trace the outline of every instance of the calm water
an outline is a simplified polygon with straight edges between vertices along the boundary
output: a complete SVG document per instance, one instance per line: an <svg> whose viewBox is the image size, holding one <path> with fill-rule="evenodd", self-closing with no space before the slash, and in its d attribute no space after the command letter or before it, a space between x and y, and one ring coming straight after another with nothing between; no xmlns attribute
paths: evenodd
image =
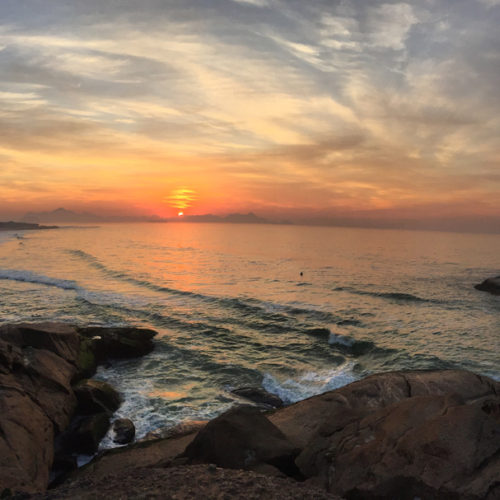
<svg viewBox="0 0 500 500"><path fill-rule="evenodd" d="M188 419L211 418L235 403L229 389L247 385L261 385L290 402L343 385L370 373L399 369L464 367L500 379L500 298L473 289L473 285L488 276L500 274L500 236L408 231L258 225L180 224L120 224L23 233L23 240L10 233L0 233L0 322L53 320L94 325L137 325L158 330L156 351L142 359L115 363L109 370L100 370L98 376L116 385L127 398L119 413L136 421L139 437L152 429Z"/></svg>

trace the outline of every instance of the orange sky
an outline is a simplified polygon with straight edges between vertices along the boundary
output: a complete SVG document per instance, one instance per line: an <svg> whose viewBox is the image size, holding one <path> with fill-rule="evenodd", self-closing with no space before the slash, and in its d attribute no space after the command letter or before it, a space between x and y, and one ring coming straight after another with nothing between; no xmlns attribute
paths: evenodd
<svg viewBox="0 0 500 500"><path fill-rule="evenodd" d="M92 0L70 7L61 0L46 5L30 0L22 3L4 0L0 6L0 217L20 216L28 211L64 208L104 213L175 215L182 209L185 214L222 213L251 210L263 216L302 219L348 218L415 219L489 217L500 220L499 119L500 57L500 8L498 0L394 2L305 2L277 0L220 0L204 3L185 1L103 2Z"/></svg>

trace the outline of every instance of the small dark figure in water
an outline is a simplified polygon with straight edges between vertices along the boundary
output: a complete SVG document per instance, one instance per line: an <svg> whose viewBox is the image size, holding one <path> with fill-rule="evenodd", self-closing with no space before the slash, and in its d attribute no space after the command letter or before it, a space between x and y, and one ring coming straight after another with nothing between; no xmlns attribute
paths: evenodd
<svg viewBox="0 0 500 500"><path fill-rule="evenodd" d="M301 276L303 276L303 272L301 270L300 275Z"/></svg>

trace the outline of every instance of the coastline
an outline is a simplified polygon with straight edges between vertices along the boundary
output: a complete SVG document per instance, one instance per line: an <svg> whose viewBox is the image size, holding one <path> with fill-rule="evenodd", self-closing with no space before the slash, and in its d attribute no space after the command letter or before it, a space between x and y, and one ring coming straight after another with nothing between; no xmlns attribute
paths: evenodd
<svg viewBox="0 0 500 500"><path fill-rule="evenodd" d="M9 221L7 222L0 222L0 231L13 231L36 230L42 230L55 229L59 229L59 226L54 226L56 225L50 226L40 225L36 223L29 223Z"/></svg>
<svg viewBox="0 0 500 500"><path fill-rule="evenodd" d="M179 429L168 437L144 441L101 453L85 467L72 472L56 489L45 492L53 447L51 427L60 435L68 429L81 402L75 394L75 383L94 374L97 363L105 363L111 353L115 357L147 354L152 349L154 332L128 328L78 328L65 324L10 324L0 327L2 408L8 409L1 414L3 458L0 467L0 488L3 497L19 492L41 498L94 498L105 493L110 498L118 498L132 491L160 499L166 490L179 493L174 498L193 498L193 492L200 494L223 492L231 498L394 498L395 493L408 492L397 498L484 498L493 500L500 490L497 480L500 469L500 382L463 370L392 372L373 375L348 385L279 409L262 411L254 406L240 405L205 424ZM34 457L29 458L24 439L9 437L9 429L19 429L20 410L23 404L33 404L35 400L43 410L38 420L33 415L22 423L30 436L45 434ZM12 474L15 454L25 460L25 467ZM43 425L43 415L52 417L52 425ZM153 486L155 479L164 482L163 489ZM30 460L45 460L33 469ZM131 347L131 339L146 341ZM39 471L30 481L30 472ZM12 456L13 446L19 447Z"/></svg>

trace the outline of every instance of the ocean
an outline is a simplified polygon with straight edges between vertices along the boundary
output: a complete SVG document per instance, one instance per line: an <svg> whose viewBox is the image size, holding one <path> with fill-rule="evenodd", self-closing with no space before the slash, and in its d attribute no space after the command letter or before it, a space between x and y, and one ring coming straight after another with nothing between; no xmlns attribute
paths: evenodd
<svg viewBox="0 0 500 500"><path fill-rule="evenodd" d="M0 233L0 323L53 320L86 325L133 325L158 330L155 350L143 358L116 362L98 371L97 377L110 382L124 395L125 401L117 415L134 420L139 438L152 430L188 420L211 419L241 400L229 391L242 386L261 386L290 403L349 383L372 373L404 369L465 368L500 380L500 298L476 290L472 287L487 277L500 274L500 235L277 225L168 223L140 223L60 228L56 230ZM101 446L112 446L109 437Z"/></svg>

